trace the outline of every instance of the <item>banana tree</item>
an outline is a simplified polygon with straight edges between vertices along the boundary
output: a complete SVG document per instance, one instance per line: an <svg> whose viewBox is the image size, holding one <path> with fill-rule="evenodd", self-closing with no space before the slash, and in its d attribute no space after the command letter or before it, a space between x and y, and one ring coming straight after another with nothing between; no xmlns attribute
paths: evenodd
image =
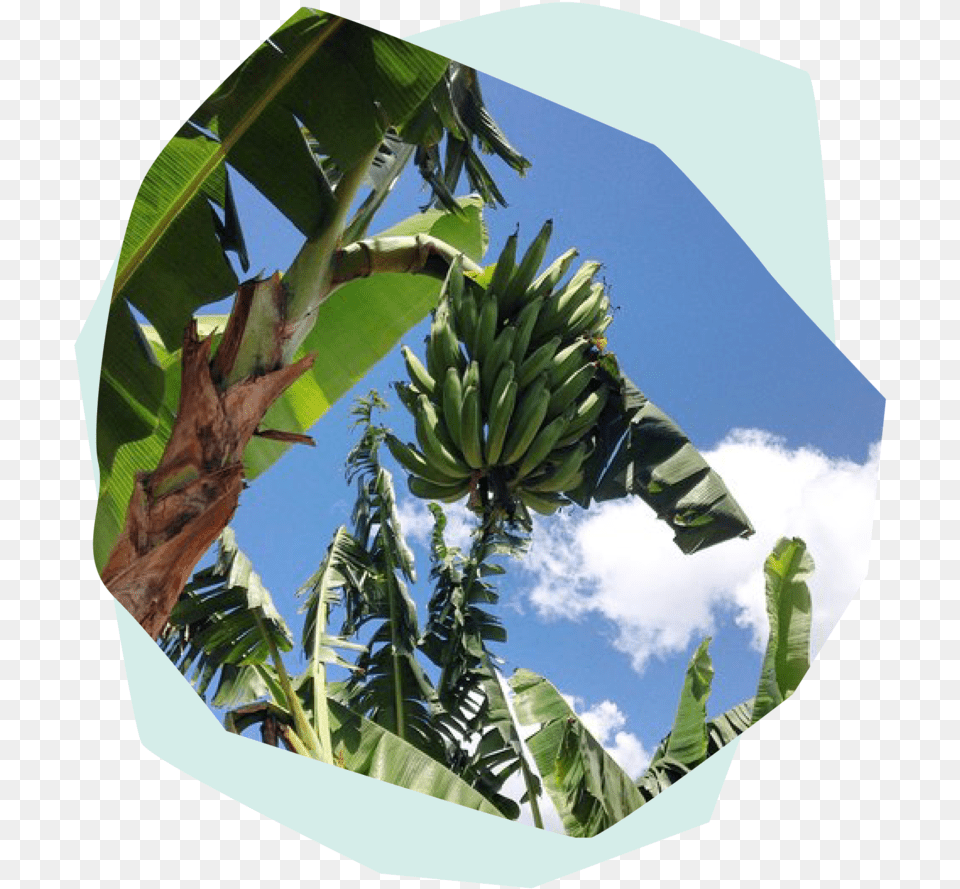
<svg viewBox="0 0 960 889"><path fill-rule="evenodd" d="M677 781L792 695L809 666L810 593L806 581L815 566L802 539L780 539L765 563L765 590L770 631L756 696L709 720L705 716L714 673L707 638L698 646L687 668L673 727L657 748L644 774L634 782L599 744L558 691L547 680L528 670L517 670L510 680L519 722L539 727L527 741L544 783L569 835L588 837L607 829Z"/></svg>
<svg viewBox="0 0 960 889"><path fill-rule="evenodd" d="M216 564L199 572L178 603L162 639L165 650L204 697L217 674L221 679L212 703L219 705L242 701L224 714L225 729L240 734L259 723L264 743L283 744L292 752L431 796L499 816L499 810L449 769L386 729L356 713L325 692L324 669L328 662L353 667L334 653L334 648L363 649L347 640L331 636L324 631L324 611L334 602L336 589L364 570L362 551L343 528L338 532L322 564L305 588L307 594L304 642L310 652L305 673L291 678L279 652L292 649L292 636L229 528L222 533Z"/></svg>
<svg viewBox="0 0 960 889"><path fill-rule="evenodd" d="M526 165L486 113L472 72L424 50L331 14L301 9L256 50L186 122L148 172L135 203L121 251L108 324L98 406L97 441L101 478L94 551L104 583L153 637L160 631L197 561L224 528L236 508L244 481L261 473L293 443L311 443L306 431L330 405L426 313L435 299L436 284L412 276L443 277L454 257L465 253L464 268L481 257L485 243L479 212L483 198L455 205L444 192L442 204L454 213L433 213L381 238L364 238L369 224L404 164L418 149L431 153L448 126L456 143L493 150L521 172ZM238 176L245 178L304 235L304 245L285 274L259 275L241 283L228 252L245 273L249 263L241 218L230 183ZM463 165L490 201L501 197L473 162L450 158L442 180L449 193ZM235 294L229 315L215 331L194 317L197 308ZM351 209L371 176L374 188L355 213Z"/></svg>

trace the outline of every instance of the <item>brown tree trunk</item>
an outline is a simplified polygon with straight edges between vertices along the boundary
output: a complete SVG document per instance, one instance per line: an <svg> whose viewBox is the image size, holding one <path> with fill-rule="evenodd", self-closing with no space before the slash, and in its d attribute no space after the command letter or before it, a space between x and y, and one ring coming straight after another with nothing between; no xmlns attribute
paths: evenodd
<svg viewBox="0 0 960 889"><path fill-rule="evenodd" d="M315 362L313 354L295 363L224 387L222 382L230 373L245 327L256 284L242 285L216 357L210 361L212 339L199 340L195 321L185 331L182 355L182 379L178 414L161 460L155 471L138 475L123 530L102 571L104 584L154 639L159 635L196 565L233 517L243 486L242 454L271 404ZM271 438L312 443L310 437L267 432ZM278 275L270 281L278 300L282 297Z"/></svg>

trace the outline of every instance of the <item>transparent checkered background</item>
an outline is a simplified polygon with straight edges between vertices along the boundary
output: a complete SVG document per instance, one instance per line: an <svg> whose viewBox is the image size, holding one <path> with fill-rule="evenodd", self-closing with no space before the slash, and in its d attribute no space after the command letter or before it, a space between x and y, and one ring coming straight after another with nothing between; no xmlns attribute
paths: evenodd
<svg viewBox="0 0 960 889"><path fill-rule="evenodd" d="M744 739L710 824L558 881L592 887L642 879L645 885L692 880L717 885L857 881L891 884L946 879L958 856L958 675L957 664L959 558L948 554L960 520L960 360L949 358L960 334L958 287L960 5L955 3L743 2L627 2L606 4L678 24L801 67L811 74L819 104L839 346L888 399L872 560L867 581L797 695ZM293 880L341 881L344 886L419 883L377 874L221 795L153 756L138 743L113 607L88 558L95 494L74 355L74 341L115 258L141 177L181 121L295 6L276 2L49 3L6 0L1 7L0 276L3 280L0 439L0 563L2 567L0 881L25 885L277 884ZM526 4L443 0L328 0L320 5L403 37L450 21Z"/></svg>

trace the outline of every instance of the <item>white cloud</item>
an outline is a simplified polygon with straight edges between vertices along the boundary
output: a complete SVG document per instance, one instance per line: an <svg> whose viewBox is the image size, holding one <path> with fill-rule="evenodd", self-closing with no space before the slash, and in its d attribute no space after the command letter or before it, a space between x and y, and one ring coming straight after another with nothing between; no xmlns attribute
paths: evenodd
<svg viewBox="0 0 960 889"><path fill-rule="evenodd" d="M818 567L810 582L814 611L812 646L818 652L867 573L880 448L876 447L865 464L830 458L811 449L790 450L771 435L757 430L736 430L704 457L723 478L758 532L748 540L733 540L687 557L674 545L671 531L637 498L600 504L587 513L575 512L538 523L525 567L531 582L526 591L537 612L547 619L576 618L594 612L617 624L616 646L630 655L634 667L640 672L651 657L663 658L684 650L693 639L712 633L718 612L732 609L738 623L753 632L755 646L762 651L767 634L762 563L780 536L804 538Z"/></svg>
<svg viewBox="0 0 960 889"><path fill-rule="evenodd" d="M429 547L434 525L434 519L426 501L407 497L398 497L397 510L402 530L406 537L423 545ZM454 504L442 504L447 520L445 535L447 545L459 548L465 552L469 550L471 534L477 522L476 516L467 509L462 501Z"/></svg>

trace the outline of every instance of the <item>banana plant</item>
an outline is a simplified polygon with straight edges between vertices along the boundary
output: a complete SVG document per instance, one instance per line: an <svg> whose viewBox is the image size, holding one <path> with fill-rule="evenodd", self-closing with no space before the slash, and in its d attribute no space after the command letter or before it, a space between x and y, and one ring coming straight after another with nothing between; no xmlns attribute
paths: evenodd
<svg viewBox="0 0 960 889"><path fill-rule="evenodd" d="M444 79L451 65L447 59L334 15L301 9L260 46L189 119L151 167L136 200L121 251L108 324L98 407L97 440L101 485L94 553L105 584L154 638L159 633L195 565L230 519L246 478L256 477L292 444L312 442L305 430L432 306L438 285L428 278L444 276L453 258L466 253L465 269L481 257L484 248L479 199L379 238L360 240L410 151L395 152L388 164L383 138L395 134L444 91L454 106L464 101ZM249 261L231 180L242 175L304 235L304 245L285 274L257 275L241 283L228 254L246 272ZM235 293L232 310L215 337L202 336L195 310ZM351 210L374 169L388 166L357 214ZM486 134L487 143L513 159L510 143ZM140 324L144 317L163 350L152 349ZM383 274L392 286L370 283Z"/></svg>
<svg viewBox="0 0 960 889"><path fill-rule="evenodd" d="M367 647L356 662L357 669L343 687L341 699L353 711L376 722L439 761L446 761L448 747L452 742L439 718L442 709L434 688L417 658L419 631L416 607L406 585L416 581L414 558L404 538L397 513L392 476L380 463L379 449L384 431L372 423L373 410L387 406L374 391L368 397L358 399L353 410L361 436L347 458L347 479L358 484L353 516L353 537L364 551L367 570L359 583L347 585L344 592L345 618L339 635L351 638L369 622L378 622Z"/></svg>
<svg viewBox="0 0 960 889"><path fill-rule="evenodd" d="M765 562L765 590L770 631L756 696L711 719L705 717L714 674L709 651L710 638L704 639L694 653L686 669L673 727L657 748L645 772L634 782L611 758L549 681L528 670L517 670L510 679L519 722L540 727L527 741L545 785L569 835L587 837L605 830L675 783L789 697L795 690L809 666L810 593L806 581L815 566L801 538L780 538Z"/></svg>
<svg viewBox="0 0 960 889"><path fill-rule="evenodd" d="M499 808L506 817L519 818L520 806L500 791L508 778L519 770L526 790L523 801L529 801L536 826L543 828L538 802L540 782L524 754L519 731L512 718L488 644L506 642L506 632L499 619L481 606L497 604L500 596L486 578L503 574L505 569L491 560L497 556L518 557L528 550L529 539L492 523L481 524L473 531L473 542L467 556L445 542L446 517L438 504L429 505L435 519L431 542L433 593L428 606L429 620L418 647L441 671L436 691L444 710L443 719L451 724L451 733L461 741L450 764L453 769Z"/></svg>

